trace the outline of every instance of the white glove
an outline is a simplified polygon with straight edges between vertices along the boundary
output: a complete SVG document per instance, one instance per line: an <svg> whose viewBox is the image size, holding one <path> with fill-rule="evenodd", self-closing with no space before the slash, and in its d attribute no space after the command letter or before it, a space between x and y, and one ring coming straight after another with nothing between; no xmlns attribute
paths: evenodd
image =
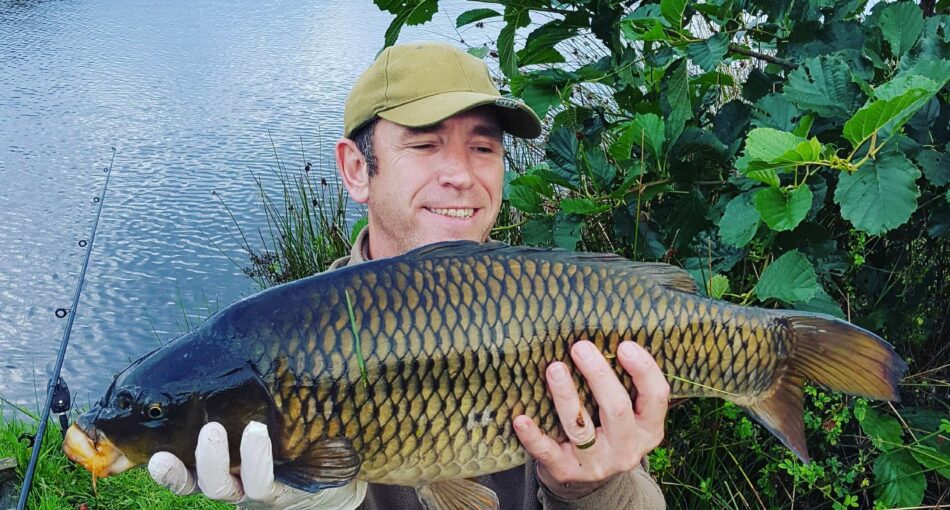
<svg viewBox="0 0 950 510"><path fill-rule="evenodd" d="M266 425L258 422L250 422L244 430L240 447L241 461L240 477L231 474L227 435L223 426L215 422L210 422L201 429L195 454L197 475L186 468L179 458L168 452L159 452L151 457L148 467L151 478L177 495L188 495L200 491L209 498L234 503L240 508L286 510L323 509L355 510L362 502L367 490L366 482L356 480L342 487L327 489L314 493L299 490L274 480L272 447Z"/></svg>

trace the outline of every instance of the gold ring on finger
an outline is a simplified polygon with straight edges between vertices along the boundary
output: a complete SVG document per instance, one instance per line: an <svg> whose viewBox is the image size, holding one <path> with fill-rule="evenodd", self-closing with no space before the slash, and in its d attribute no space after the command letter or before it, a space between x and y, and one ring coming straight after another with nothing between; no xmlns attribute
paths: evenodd
<svg viewBox="0 0 950 510"><path fill-rule="evenodd" d="M576 449L583 450L588 449L594 445L596 441L596 435L597 437L596 431L590 439L581 443L578 443L574 445Z"/></svg>

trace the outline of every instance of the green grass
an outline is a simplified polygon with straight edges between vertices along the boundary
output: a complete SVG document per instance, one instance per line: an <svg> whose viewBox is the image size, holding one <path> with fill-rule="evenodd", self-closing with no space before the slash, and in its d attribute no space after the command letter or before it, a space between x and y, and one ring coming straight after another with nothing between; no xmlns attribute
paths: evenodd
<svg viewBox="0 0 950 510"><path fill-rule="evenodd" d="M94 493L90 473L70 461L62 452L62 435L58 424L51 421L47 427L27 506L30 510L74 510L84 503L90 510L101 509L117 510L128 509L224 509L232 506L212 501L200 495L179 497L154 482L144 467L139 467L122 474L98 480L97 484L98 494ZM35 419L25 421L15 416L0 422L0 458L13 457L17 459L18 487L22 482L32 451L24 441L19 441L18 437L25 432L34 435L37 429Z"/></svg>

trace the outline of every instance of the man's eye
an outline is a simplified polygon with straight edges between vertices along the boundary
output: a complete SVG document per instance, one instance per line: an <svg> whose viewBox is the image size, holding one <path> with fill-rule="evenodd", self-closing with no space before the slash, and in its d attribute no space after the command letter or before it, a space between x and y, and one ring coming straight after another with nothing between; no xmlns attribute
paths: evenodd
<svg viewBox="0 0 950 510"><path fill-rule="evenodd" d="M425 150L430 149L434 147L434 144L426 143L422 144L416 144L412 145L412 148L416 149Z"/></svg>

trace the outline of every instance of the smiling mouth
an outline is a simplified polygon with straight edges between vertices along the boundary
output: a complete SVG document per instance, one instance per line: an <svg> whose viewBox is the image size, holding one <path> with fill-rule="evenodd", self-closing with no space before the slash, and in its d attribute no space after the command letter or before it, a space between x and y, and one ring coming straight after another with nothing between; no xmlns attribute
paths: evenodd
<svg viewBox="0 0 950 510"><path fill-rule="evenodd" d="M431 212L443 216L460 219L465 219L474 215L475 209L469 208L425 208Z"/></svg>

